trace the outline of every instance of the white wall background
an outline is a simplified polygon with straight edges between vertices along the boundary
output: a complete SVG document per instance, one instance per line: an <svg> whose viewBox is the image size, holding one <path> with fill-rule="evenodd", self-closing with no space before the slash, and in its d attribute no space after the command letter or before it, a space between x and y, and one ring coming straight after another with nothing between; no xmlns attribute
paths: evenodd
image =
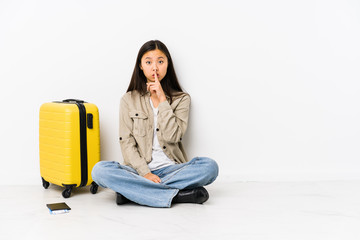
<svg viewBox="0 0 360 240"><path fill-rule="evenodd" d="M38 120L39 108L41 103L68 98L79 98L96 104L100 109L101 132L101 155L103 160L122 160L118 139L118 108L120 98L127 88L135 62L137 53L142 44L151 39L159 39L167 45L172 55L179 78L184 88L192 97L190 124L185 140L188 156L208 156L217 160L221 168L220 179L264 180L360 179L360 173L360 12L360 1L331 0L271 1L264 0L246 1L219 0L215 1L159 1L53 1L43 0L19 1L1 0L0 5L0 99L1 105L0 132L1 153L0 184L40 184L38 144Z"/></svg>

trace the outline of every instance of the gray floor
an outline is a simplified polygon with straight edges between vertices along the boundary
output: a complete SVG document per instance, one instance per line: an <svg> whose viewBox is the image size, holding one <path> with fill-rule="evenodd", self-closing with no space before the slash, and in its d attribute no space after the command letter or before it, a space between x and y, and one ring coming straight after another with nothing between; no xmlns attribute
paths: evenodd
<svg viewBox="0 0 360 240"><path fill-rule="evenodd" d="M40 186L2 186L2 193L0 197L2 208L0 219L0 239L7 239L165 239L169 240L184 239L257 239L265 240L324 239L328 240L335 239L360 239L360 181L296 182L224 182L218 181L207 188L210 194L210 200L203 205L185 204L178 204L169 209L160 209L145 207L133 204L119 206L115 205L115 196L113 192L107 189L100 189L96 195L89 194L89 188L76 189L68 200L61 197L62 189L53 185L47 191ZM45 205L49 203L66 201L72 209L70 213L59 215L50 215Z"/></svg>

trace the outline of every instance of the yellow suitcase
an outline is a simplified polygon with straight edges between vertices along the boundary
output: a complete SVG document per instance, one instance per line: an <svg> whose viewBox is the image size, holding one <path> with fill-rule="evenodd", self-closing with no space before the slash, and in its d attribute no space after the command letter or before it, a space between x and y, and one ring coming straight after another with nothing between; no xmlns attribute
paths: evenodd
<svg viewBox="0 0 360 240"><path fill-rule="evenodd" d="M100 144L99 117L98 108L93 104L85 102L81 100L68 99L61 102L43 103L40 108L39 119L39 140L40 172L44 188L47 189L50 183L65 187L65 189L61 194L66 198L70 197L73 187L81 187L91 185L90 191L94 194L98 191L98 185L92 180L91 173L93 167L100 159Z"/></svg>

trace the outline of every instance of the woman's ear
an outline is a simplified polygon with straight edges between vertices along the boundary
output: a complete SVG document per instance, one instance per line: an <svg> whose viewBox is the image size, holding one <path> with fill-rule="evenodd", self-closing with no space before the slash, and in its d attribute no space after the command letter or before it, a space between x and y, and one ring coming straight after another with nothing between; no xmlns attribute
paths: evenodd
<svg viewBox="0 0 360 240"><path fill-rule="evenodd" d="M143 70L142 66L141 65L140 63L139 65L140 69Z"/></svg>

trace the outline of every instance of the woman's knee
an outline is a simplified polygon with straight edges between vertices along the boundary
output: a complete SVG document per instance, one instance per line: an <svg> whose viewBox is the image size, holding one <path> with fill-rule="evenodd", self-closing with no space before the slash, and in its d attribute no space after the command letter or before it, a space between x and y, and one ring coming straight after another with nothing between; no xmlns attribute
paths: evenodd
<svg viewBox="0 0 360 240"><path fill-rule="evenodd" d="M208 158L207 162L210 174L213 178L213 182L215 180L218 175L219 171L219 168L217 162L215 160Z"/></svg>
<svg viewBox="0 0 360 240"><path fill-rule="evenodd" d="M100 179L103 174L106 167L110 164L112 163L108 161L101 161L97 163L96 163L93 168L91 173L92 179L96 182Z"/></svg>
<svg viewBox="0 0 360 240"><path fill-rule="evenodd" d="M219 168L217 162L214 160L210 158L204 157L197 159L200 160L202 165L203 165L202 167L205 171L207 176L208 174L211 183L212 182L217 178L219 172Z"/></svg>
<svg viewBox="0 0 360 240"><path fill-rule="evenodd" d="M91 174L92 178L96 183L98 178L100 172L101 172L100 170L102 167L101 168L102 162L99 162L95 164L93 168Z"/></svg>

